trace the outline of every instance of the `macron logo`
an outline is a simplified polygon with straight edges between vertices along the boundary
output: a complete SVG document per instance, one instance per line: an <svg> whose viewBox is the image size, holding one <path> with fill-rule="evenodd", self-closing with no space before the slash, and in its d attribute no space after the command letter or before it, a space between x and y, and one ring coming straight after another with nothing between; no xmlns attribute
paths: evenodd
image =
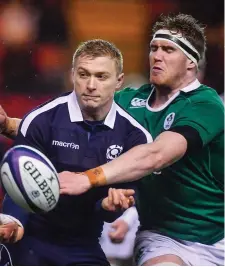
<svg viewBox="0 0 225 267"><path fill-rule="evenodd" d="M53 140L52 143L52 145L57 146L65 147L75 149L77 149L75 150L79 149L79 145L76 144L72 142L73 143L71 143L60 141Z"/></svg>

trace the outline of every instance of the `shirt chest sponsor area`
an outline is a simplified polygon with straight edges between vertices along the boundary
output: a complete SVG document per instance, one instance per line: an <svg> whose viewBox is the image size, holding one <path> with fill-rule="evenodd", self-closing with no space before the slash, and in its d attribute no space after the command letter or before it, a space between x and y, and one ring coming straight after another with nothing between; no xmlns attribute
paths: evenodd
<svg viewBox="0 0 225 267"><path fill-rule="evenodd" d="M145 99L136 98L132 99L130 108L142 108L146 106L146 101L148 100Z"/></svg>
<svg viewBox="0 0 225 267"><path fill-rule="evenodd" d="M79 150L80 146L79 145L72 142L66 142L57 140L53 140L52 143L53 146L56 146L68 148L72 149Z"/></svg>

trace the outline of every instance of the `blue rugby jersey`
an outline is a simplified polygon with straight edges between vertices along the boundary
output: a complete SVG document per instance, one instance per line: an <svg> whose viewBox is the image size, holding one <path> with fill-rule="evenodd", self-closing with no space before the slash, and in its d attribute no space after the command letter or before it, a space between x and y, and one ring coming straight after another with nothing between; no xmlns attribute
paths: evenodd
<svg viewBox="0 0 225 267"><path fill-rule="evenodd" d="M108 114L103 122L93 123L84 121L80 108L78 104L75 92L71 92L63 95L40 106L31 112L22 120L17 138L15 144L26 145L36 148L44 153L51 161L58 172L66 171L79 172L101 165L113 159L137 145L153 141L151 135L134 119L125 111L114 102ZM101 207L101 200L107 196L108 187L103 187L99 188L94 188L84 194L77 196L62 195L55 209L49 213L43 214L30 214L25 228L27 233L35 234L40 237L57 240L61 242L65 242L79 238L90 238L95 239L100 236L102 230L103 220L111 221L120 215L112 212L102 212ZM118 184L117 188L131 188L131 184Z"/></svg>

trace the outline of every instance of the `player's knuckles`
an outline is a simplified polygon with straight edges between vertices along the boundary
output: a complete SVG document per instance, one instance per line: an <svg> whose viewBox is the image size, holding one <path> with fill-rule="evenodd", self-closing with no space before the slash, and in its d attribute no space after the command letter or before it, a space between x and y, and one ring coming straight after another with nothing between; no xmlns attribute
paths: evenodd
<svg viewBox="0 0 225 267"><path fill-rule="evenodd" d="M132 189L128 189L124 191L123 194L127 197L131 196L135 194L135 191Z"/></svg>

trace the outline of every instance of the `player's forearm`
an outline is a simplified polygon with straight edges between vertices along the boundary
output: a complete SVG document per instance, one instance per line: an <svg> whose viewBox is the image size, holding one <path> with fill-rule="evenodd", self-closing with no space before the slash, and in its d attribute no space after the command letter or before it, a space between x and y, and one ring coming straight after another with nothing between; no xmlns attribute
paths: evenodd
<svg viewBox="0 0 225 267"><path fill-rule="evenodd" d="M116 159L104 165L97 169L97 178L101 177L100 183L96 186L104 184L103 176L105 179L105 183L109 184L116 183L132 181L137 180L144 176L148 174L162 169L170 165L178 160L185 154L187 147L187 142L185 138L181 135L177 133L171 132L164 132L151 144L140 145L130 150L122 155ZM96 181L93 180L92 184Z"/></svg>
<svg viewBox="0 0 225 267"><path fill-rule="evenodd" d="M1 130L1 134L2 134L9 138L13 139L17 136L18 130L21 120L22 119L14 118L10 118L8 116L5 122L3 126L2 124Z"/></svg>
<svg viewBox="0 0 225 267"><path fill-rule="evenodd" d="M156 170L156 167L160 161L160 155L156 152L152 151L151 147L147 147L150 145L139 145L128 152L124 154L118 158L102 166L103 171L106 177L107 184L115 183L120 182L126 182L133 181L137 180L146 175ZM149 157L151 154L151 160Z"/></svg>
<svg viewBox="0 0 225 267"><path fill-rule="evenodd" d="M137 180L144 176L151 173L162 169L170 165L178 160L185 154L187 147L187 143L185 138L179 134L171 132L165 132L160 135L152 144L141 145L134 148L115 160L107 164L103 165L103 170L105 174L108 184L124 181L130 181Z"/></svg>

